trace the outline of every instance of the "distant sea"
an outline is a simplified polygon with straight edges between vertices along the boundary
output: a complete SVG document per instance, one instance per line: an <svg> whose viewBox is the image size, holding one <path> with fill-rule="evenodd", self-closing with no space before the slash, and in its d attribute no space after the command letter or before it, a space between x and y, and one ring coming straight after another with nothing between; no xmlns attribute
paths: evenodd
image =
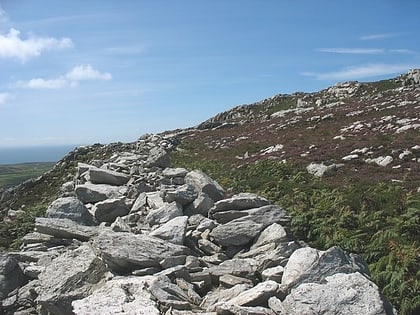
<svg viewBox="0 0 420 315"><path fill-rule="evenodd" d="M13 164L33 162L57 162L69 152L73 150L77 145L64 145L62 146L36 147L14 148L0 148L0 164Z"/></svg>

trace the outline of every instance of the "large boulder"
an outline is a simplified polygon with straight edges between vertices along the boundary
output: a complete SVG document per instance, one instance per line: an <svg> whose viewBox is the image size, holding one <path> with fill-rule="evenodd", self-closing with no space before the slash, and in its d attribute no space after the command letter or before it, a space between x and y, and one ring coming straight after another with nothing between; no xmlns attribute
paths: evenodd
<svg viewBox="0 0 420 315"><path fill-rule="evenodd" d="M112 185L119 186L123 185L127 183L130 177L126 174L114 171L99 168L93 167L88 169L88 177L91 183L98 184L107 184Z"/></svg>
<svg viewBox="0 0 420 315"><path fill-rule="evenodd" d="M93 217L88 210L80 200L74 197L64 197L56 200L49 206L46 212L46 217L53 218L65 219L69 219L83 225L93 225L94 221Z"/></svg>
<svg viewBox="0 0 420 315"><path fill-rule="evenodd" d="M185 177L185 182L195 187L198 192L203 192L207 194L211 198L215 201L218 201L224 198L225 193L223 189L217 182L212 179L207 175L201 171L195 170L188 173Z"/></svg>
<svg viewBox="0 0 420 315"><path fill-rule="evenodd" d="M115 314L120 314L157 315L161 314L156 304L148 290L151 282L156 278L151 276L145 277L131 277L115 279L109 281L103 286L97 290L91 295L83 299L74 301L72 303L74 315L83 315L88 314L92 315Z"/></svg>
<svg viewBox="0 0 420 315"><path fill-rule="evenodd" d="M93 246L97 252L113 271L120 273L127 273L137 269L152 267L160 267L159 261L169 257L188 254L190 249L180 245L176 245L160 239L142 234L136 234L117 232L104 231L93 239Z"/></svg>
<svg viewBox="0 0 420 315"><path fill-rule="evenodd" d="M0 253L0 301L7 297L8 294L15 289L24 285L26 281L24 274L19 265L16 259L10 256L6 253Z"/></svg>
<svg viewBox="0 0 420 315"><path fill-rule="evenodd" d="M359 273L355 272L349 274L339 273L326 277L324 283L305 283L292 290L291 292L280 305L279 315L296 315L305 314L309 315L324 314L337 314L348 315L359 314L372 315L385 314L390 315L396 313L389 304L385 302L378 288L375 284Z"/></svg>
<svg viewBox="0 0 420 315"><path fill-rule="evenodd" d="M105 200L109 198L115 198L120 197L123 193L120 187L103 184L97 184L85 183L87 184L77 185L75 191L77 198L84 203L94 203Z"/></svg>
<svg viewBox="0 0 420 315"><path fill-rule="evenodd" d="M325 280L326 277L338 273L347 273L360 272L365 274L369 273L367 264L363 262L360 256L353 254L349 254L337 247L332 247L325 251L320 251L307 246L296 250L290 257L288 262L284 269L284 273L282 279L282 284L288 287L295 287L300 284L309 282L320 283Z"/></svg>
<svg viewBox="0 0 420 315"><path fill-rule="evenodd" d="M180 186L173 190L169 190L165 192L165 201L170 203L171 202L175 201L182 205L182 206L186 206L192 202L197 198L198 194L194 187L191 185L186 184L181 186Z"/></svg>
<svg viewBox="0 0 420 315"><path fill-rule="evenodd" d="M41 283L37 300L42 309L43 313L70 315L73 314L71 303L75 300L85 298L91 294L95 286L104 279L107 269L102 259L96 256L92 249L89 245L84 245L74 250L67 252L55 259L45 267L44 271L38 276Z"/></svg>

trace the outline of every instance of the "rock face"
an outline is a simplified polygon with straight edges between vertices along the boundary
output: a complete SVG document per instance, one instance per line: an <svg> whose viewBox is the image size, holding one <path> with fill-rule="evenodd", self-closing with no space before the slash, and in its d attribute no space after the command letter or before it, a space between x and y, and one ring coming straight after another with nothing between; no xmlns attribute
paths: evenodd
<svg viewBox="0 0 420 315"><path fill-rule="evenodd" d="M336 247L321 251L303 245L288 234L290 218L284 209L257 195L242 193L226 198L223 188L203 172L169 168L169 158L167 151L171 144L170 140L154 135L141 138L131 152L116 152L107 160L96 160L78 166L78 174L63 192L67 197L58 199L49 207L46 218L37 218L35 224L36 231L25 236L21 251L0 256L0 283L2 306L6 313L27 314L225 314L394 314L394 310L387 304L376 286L369 280L367 266L357 255L349 254Z"/></svg>

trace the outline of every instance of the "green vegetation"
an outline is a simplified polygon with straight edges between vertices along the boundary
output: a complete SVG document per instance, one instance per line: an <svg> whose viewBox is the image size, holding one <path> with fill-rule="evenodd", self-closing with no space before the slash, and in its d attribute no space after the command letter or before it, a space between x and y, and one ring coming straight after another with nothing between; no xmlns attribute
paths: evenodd
<svg viewBox="0 0 420 315"><path fill-rule="evenodd" d="M5 188L13 186L18 184L28 179L37 177L49 170L55 163L46 162L44 163L27 163L8 165L0 165L0 188Z"/></svg>
<svg viewBox="0 0 420 315"><path fill-rule="evenodd" d="M307 242L316 248L325 249L337 244L346 250L361 254L369 265L374 280L402 315L417 314L420 310L420 260L419 234L420 230L420 194L407 192L402 186L390 183L355 182L346 186L337 184L333 187L326 184L323 180L312 177L296 165L289 163L284 164L277 161L267 160L235 168L223 161L210 160L199 154L192 154L187 150L172 152L172 159L174 166L185 167L192 169L201 169L215 179L231 193L236 193L245 191L257 193L286 208L292 216L291 229L296 237Z"/></svg>

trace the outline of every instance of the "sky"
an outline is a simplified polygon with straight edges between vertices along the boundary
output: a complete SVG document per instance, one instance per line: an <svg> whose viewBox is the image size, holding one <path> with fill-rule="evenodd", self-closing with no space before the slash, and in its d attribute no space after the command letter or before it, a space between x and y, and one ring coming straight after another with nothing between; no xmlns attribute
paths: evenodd
<svg viewBox="0 0 420 315"><path fill-rule="evenodd" d="M313 92L348 80L371 81L394 77L413 68L420 68L420 0L360 0L346 1L324 0L214 0L210 1L190 0L91 0L87 1L27 0L0 0L0 147L14 147L60 145L83 145L96 143L131 142L143 134L194 126L218 113L238 105L252 103L280 93Z"/></svg>

